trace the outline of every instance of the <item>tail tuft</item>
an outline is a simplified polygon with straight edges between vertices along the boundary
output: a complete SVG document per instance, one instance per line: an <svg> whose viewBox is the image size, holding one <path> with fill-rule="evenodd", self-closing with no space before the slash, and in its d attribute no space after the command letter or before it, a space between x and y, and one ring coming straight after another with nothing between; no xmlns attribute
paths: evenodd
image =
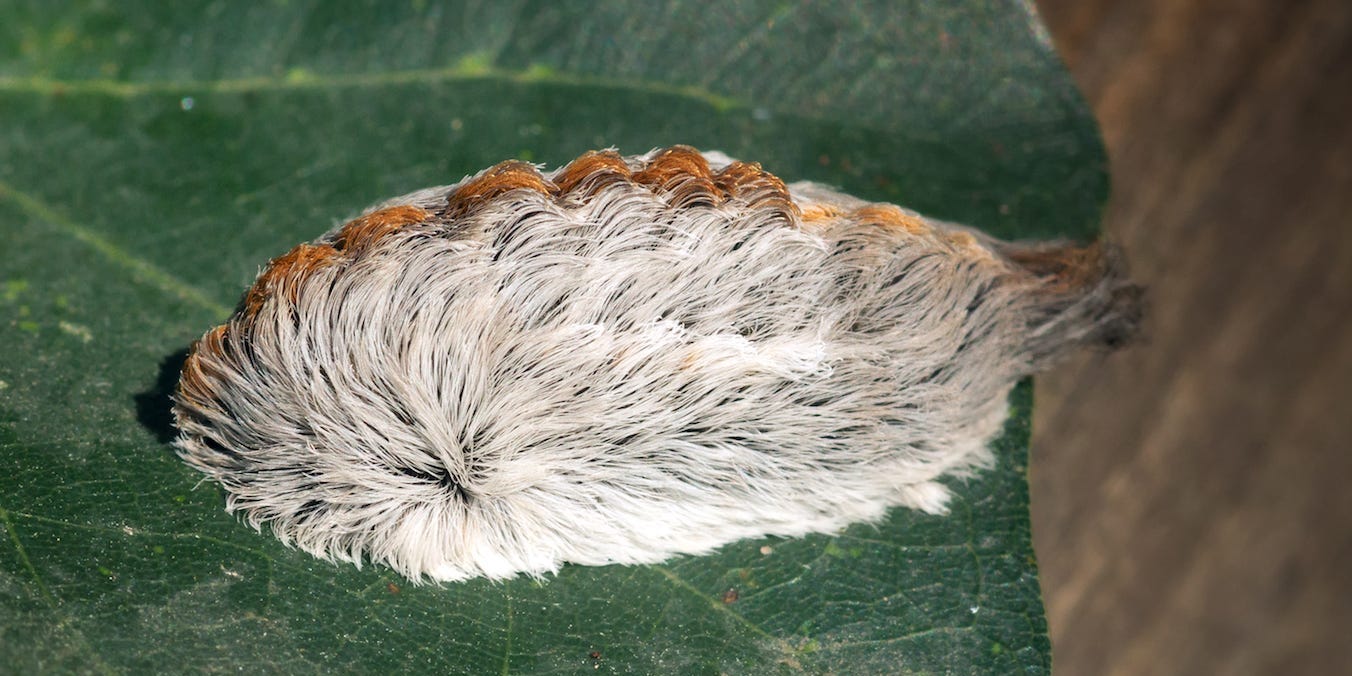
<svg viewBox="0 0 1352 676"><path fill-rule="evenodd" d="M1028 324L1027 356L1034 371L1045 369L1067 354L1081 348L1118 349L1131 343L1139 334L1145 311L1145 288L1129 280L1125 258L1120 248L1108 242L1098 241L1086 247L1064 243L1004 244L1000 252L1012 263L1037 278Z"/></svg>

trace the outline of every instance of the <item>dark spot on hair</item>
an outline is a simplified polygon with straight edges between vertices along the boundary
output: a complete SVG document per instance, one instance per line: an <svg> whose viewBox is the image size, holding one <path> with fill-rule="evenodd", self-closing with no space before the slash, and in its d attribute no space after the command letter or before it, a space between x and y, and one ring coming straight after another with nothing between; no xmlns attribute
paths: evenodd
<svg viewBox="0 0 1352 676"><path fill-rule="evenodd" d="M319 513L325 505L324 501L317 499L306 500L294 513L294 518L301 523L309 520Z"/></svg>

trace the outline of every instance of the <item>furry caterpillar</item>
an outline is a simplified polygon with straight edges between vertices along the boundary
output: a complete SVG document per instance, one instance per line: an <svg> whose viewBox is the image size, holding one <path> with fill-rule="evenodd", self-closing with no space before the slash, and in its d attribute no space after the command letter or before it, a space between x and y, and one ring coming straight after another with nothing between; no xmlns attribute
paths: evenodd
<svg viewBox="0 0 1352 676"><path fill-rule="evenodd" d="M522 162L505 162L451 186L427 189L385 202L351 222L270 262L228 320L196 341L182 372L174 409L181 457L225 487L228 509L298 548L330 560L381 562L415 581L544 574L563 564L650 563L761 535L797 536L879 519L891 505L942 513L949 494L938 478L969 475L993 461L987 444L999 430L1014 383L1076 345L1114 344L1129 335L1138 317L1139 289L1124 280L1117 257L1107 247L1007 243L889 205L868 203L812 184L787 185L757 165L679 146L627 158L610 151L592 152L547 175Z"/></svg>

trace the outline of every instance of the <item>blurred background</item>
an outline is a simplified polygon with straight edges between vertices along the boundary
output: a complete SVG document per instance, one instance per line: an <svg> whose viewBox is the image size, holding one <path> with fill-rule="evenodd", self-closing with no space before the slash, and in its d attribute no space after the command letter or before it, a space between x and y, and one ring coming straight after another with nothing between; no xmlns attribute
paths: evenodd
<svg viewBox="0 0 1352 676"><path fill-rule="evenodd" d="M1352 3L1345 0L1036 0L1054 42L1100 122L1110 156L1113 187L1104 230L1126 248L1136 277L1151 287L1152 315L1145 342L1118 354L1080 359L1037 381L1032 470L1033 525L1058 674L1346 674L1352 667L1352 356Z"/></svg>

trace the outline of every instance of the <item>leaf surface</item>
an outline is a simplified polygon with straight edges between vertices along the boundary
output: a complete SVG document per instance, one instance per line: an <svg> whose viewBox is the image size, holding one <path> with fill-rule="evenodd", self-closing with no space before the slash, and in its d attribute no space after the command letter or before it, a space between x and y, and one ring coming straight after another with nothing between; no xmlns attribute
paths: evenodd
<svg viewBox="0 0 1352 676"><path fill-rule="evenodd" d="M36 671L153 672L181 670L270 672L1046 673L1051 656L1030 540L1025 469L1031 396L1027 383L1016 390L996 469L962 483L951 515L934 517L898 509L879 525L856 525L837 535L734 543L714 554L645 567L567 567L553 579L414 587L381 567L330 566L248 529L223 511L223 493L173 456L167 399L186 345L225 317L264 262L385 197L457 179L510 156L556 166L590 148L614 146L628 154L679 142L759 161L786 180L817 180L1009 237L1092 236L1106 189L1103 154L1093 124L1028 5L1020 2L880 3L838 8L825 3L457 3L353 4L293 1L268 3L7 2L0 9L0 537L0 662L18 674Z"/></svg>

